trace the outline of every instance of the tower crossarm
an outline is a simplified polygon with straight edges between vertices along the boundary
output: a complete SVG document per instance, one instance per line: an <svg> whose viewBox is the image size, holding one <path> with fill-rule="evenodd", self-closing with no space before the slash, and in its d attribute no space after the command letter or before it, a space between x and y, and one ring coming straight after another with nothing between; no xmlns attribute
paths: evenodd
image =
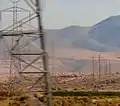
<svg viewBox="0 0 120 106"><path fill-rule="evenodd" d="M5 32L0 32L0 35L1 37L6 36L14 36L19 37L17 36L22 34L23 35L31 35L31 33L34 37L34 35L38 35L40 33L36 30L28 30L26 31L21 31L23 32L19 31L15 32L14 30L14 32L10 32L4 31Z"/></svg>

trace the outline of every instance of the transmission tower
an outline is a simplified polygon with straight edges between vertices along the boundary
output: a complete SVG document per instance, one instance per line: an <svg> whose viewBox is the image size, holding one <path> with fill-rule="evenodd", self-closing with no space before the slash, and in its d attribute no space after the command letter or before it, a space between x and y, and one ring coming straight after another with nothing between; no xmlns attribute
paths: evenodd
<svg viewBox="0 0 120 106"><path fill-rule="evenodd" d="M31 8L32 12L32 13L25 17L21 19L18 18L18 11L21 12L25 12L25 11L30 13L30 11L29 10L18 7L18 3L22 1L18 0L11 0L14 6L0 11L3 12L12 12L13 16L13 21L12 25L9 26L0 31L0 34L1 38L4 42L7 48L7 50L10 56L10 89L9 87L10 91L14 85L17 84L21 85L21 90L24 85L25 89L26 87L25 92L30 92L30 94L35 94L32 92L35 92L40 91L45 93L45 97L47 98L47 106L51 106L51 96L50 79L50 74L48 70L48 55L46 51L45 44L45 38L43 30L43 28L41 20L41 4L40 0L24 0L25 3ZM29 29L25 30L25 25L29 25L27 24L31 21L36 21L37 23L37 28L33 30ZM6 39L8 37L9 37L11 41L9 45ZM26 83L26 78L29 78L29 81L27 80L29 83L30 84ZM30 50L28 52L27 49L29 46ZM30 57L30 60L28 60L28 57Z"/></svg>

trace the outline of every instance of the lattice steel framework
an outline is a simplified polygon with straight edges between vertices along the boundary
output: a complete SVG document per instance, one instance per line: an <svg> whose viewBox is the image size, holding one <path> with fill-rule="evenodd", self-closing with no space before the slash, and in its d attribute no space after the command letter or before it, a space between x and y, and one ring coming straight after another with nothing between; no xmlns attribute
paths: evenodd
<svg viewBox="0 0 120 106"><path fill-rule="evenodd" d="M42 25L41 18L41 4L40 0L24 0L24 1L32 10L31 14L29 10L18 7L17 4L21 0L11 0L13 3L13 7L2 10L1 13L5 11L6 12L12 12L13 14L13 24L2 30L0 32L1 39L3 40L7 48L8 52L10 56L10 76L9 78L10 84L9 88L11 92L13 88L13 86L19 86L20 90L21 90L24 92L30 92L31 94L34 92L40 91L45 92L47 100L47 106L51 106L51 97L50 80L49 78L50 74L48 70L48 55L46 51L45 44L45 38ZM26 30L24 30L25 25L28 25L29 22L33 21L36 20L37 25L36 29L32 30L30 28ZM25 11L29 13L29 15L19 20L18 17L18 12L25 12ZM8 45L8 40L6 40L7 36L11 42L10 41ZM29 51L28 49L29 47Z"/></svg>

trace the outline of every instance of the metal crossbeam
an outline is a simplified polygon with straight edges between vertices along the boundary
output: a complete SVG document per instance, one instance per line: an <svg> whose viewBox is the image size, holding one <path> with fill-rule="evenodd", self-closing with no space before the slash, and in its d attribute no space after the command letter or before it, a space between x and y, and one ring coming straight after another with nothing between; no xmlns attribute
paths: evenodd
<svg viewBox="0 0 120 106"><path fill-rule="evenodd" d="M35 74L44 73L48 73L44 71L45 72L32 72L28 71L30 72L18 72L21 74Z"/></svg>
<svg viewBox="0 0 120 106"><path fill-rule="evenodd" d="M39 34L39 32L37 31L32 30L30 31L25 31L19 32L21 31L13 32L0 32L0 36L5 36L6 37L10 36L14 36L18 37L19 34L20 36L22 32L22 35L31 35L34 36ZM32 35L32 34L33 34L34 35Z"/></svg>
<svg viewBox="0 0 120 106"><path fill-rule="evenodd" d="M28 65L29 63L30 65L30 63L22 59L23 58L18 58L18 57L14 55L13 57L14 57L20 61ZM36 69L38 70L42 70L40 71L44 72L44 70L40 68L39 68L36 66L32 64L29 66L31 66Z"/></svg>
<svg viewBox="0 0 120 106"><path fill-rule="evenodd" d="M27 56L34 55L43 55L45 53L11 53L11 55L29 55Z"/></svg>

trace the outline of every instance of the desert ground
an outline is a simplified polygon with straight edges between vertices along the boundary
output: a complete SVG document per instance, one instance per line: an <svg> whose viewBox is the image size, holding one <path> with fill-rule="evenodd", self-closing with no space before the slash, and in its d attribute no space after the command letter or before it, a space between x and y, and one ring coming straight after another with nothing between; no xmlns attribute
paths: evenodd
<svg viewBox="0 0 120 106"><path fill-rule="evenodd" d="M55 52L55 54L54 63L53 62L52 54L49 54L49 66L51 82L52 91L120 91L120 75L119 71L120 63L118 58L116 57L119 57L119 52L112 53L114 52L104 53L94 52L83 50L74 50L70 51L70 50L61 49L61 50ZM113 103L116 106L119 106L120 102L120 98L117 96L110 98L112 97L80 97L82 96L74 97L62 97L56 96L58 97L53 97L53 106L98 106L103 106L103 104L109 106L114 106ZM36 101L36 100L40 101L36 103L46 102L43 99L44 96L41 97L40 95L33 97L36 98L35 100L28 95L26 98L26 94L22 92L26 91L27 87L31 86L31 84L27 82L32 82L34 79L30 77L26 78L25 85L24 87L21 85L14 83L12 87L13 87L13 91L18 93L25 97L23 101L20 101L21 95L18 96L14 95L12 97L8 97L7 95L3 97L3 93L0 94L1 99L0 101L0 105L3 106L32 106L28 103L34 102L32 100ZM10 88L9 87L9 81L8 77L9 73L9 60L2 60L1 58L0 65L0 92L8 92ZM98 59L95 59L94 73L94 77L93 75L92 56L98 57L99 53L105 59L111 60L111 72L109 72L109 68L107 68L107 73L105 73L105 63L101 62L101 69L100 78L98 71L99 73ZM73 71L73 67L75 68L79 66L80 64L83 68L77 68L79 69ZM33 89L40 89L41 85L40 83ZM31 105L36 106L36 104ZM82 66L82 63L85 64ZM53 63L54 65L54 67L53 68ZM24 88L24 90L23 89L19 88ZM12 105L8 104L11 103ZM5 102L6 104L3 103Z"/></svg>
<svg viewBox="0 0 120 106"><path fill-rule="evenodd" d="M93 80L93 76L91 73L79 72L55 72L57 73L53 72L51 74L51 79L52 91L120 91L120 73L112 73L105 75L101 75L101 77L99 79L97 73L95 73L94 78ZM14 87L13 94L10 96L9 97L6 93L6 91L9 91L9 86L7 78L9 78L6 76L1 76L0 89L0 105L3 106L38 106L36 105L44 106L43 103L47 103L44 101L46 101L45 97L38 92L34 92L35 95L31 97L32 96L27 93L23 92L23 90L19 90L19 88L23 88L21 85L14 83L12 87ZM55 96L52 98L52 102L53 106L119 106L120 104L120 97L118 96L95 96L64 96ZM32 80L29 76L29 81L33 81ZM34 89L39 89L40 86L36 86L38 87ZM28 85L27 82L26 85Z"/></svg>

